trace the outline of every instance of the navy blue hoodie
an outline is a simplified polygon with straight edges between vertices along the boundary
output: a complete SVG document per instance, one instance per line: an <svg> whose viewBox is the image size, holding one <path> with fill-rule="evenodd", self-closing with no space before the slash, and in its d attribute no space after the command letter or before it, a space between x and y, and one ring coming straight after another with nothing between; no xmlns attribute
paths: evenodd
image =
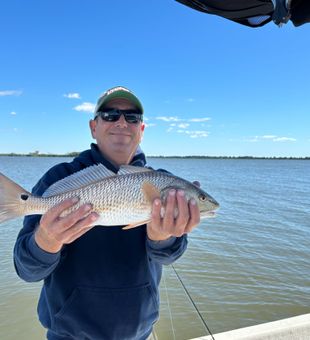
<svg viewBox="0 0 310 340"><path fill-rule="evenodd" d="M21 278L30 282L44 280L38 306L39 319L44 327L48 329L47 338L53 340L63 339L104 340L146 339L152 331L153 324L158 320L159 304L158 286L161 278L163 264L170 264L182 255L186 248L187 240L185 236L157 242L147 239L146 225L125 231L120 226L112 227L96 226L71 244L65 245L59 253L49 253L39 248L34 239L34 231L40 220L41 215L32 215L25 218L23 227L18 236L14 250L14 260L16 271ZM70 163L61 163L50 169L40 180L32 190L33 194L40 195L54 182L86 167L101 163L116 173L117 169L101 155L96 145L92 144L91 149L83 152ZM132 165L144 166L146 162L144 154L140 153L133 158Z"/></svg>

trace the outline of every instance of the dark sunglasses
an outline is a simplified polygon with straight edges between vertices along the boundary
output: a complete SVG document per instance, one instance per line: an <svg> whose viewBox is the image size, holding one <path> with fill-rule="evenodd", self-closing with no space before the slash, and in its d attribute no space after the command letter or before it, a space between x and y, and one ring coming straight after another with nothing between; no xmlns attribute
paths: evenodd
<svg viewBox="0 0 310 340"><path fill-rule="evenodd" d="M143 118L141 113L140 113L136 110L126 110L112 109L108 109L104 111L98 111L96 115L96 119L99 115L104 121L109 122L115 122L119 120L121 116L122 115L123 115L127 123L136 124L143 121Z"/></svg>

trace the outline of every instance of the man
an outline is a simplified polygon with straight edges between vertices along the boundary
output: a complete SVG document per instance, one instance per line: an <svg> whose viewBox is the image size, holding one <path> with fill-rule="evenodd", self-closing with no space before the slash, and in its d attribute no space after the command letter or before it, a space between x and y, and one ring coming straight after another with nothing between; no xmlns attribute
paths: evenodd
<svg viewBox="0 0 310 340"><path fill-rule="evenodd" d="M187 242L186 234L199 224L200 218L199 210L194 201L187 202L182 191L178 191L171 189L167 198L164 217L160 214L162 204L159 199L154 199L151 222L144 226L125 231L119 226L113 227L91 226L98 216L87 203L65 217L60 217L62 212L76 204L78 200L67 200L54 207L42 216L34 215L25 218L23 228L18 236L14 250L14 261L18 276L27 281L44 281L38 306L39 319L47 331L47 338L51 340L72 339L118 339L147 339L151 334L153 325L158 318L159 304L158 287L161 277L163 264L170 264L182 255L186 248ZM73 173L91 165L102 163L116 174L120 165L127 164L144 167L146 160L139 147L144 132L143 115L143 108L138 98L130 91L123 87L116 87L107 91L99 98L95 111L94 119L89 122L91 133L97 143L91 145L91 149L83 152L70 163L63 163L55 166L44 175L33 189L33 194L40 195L53 183ZM173 216L176 206L179 210L178 217Z"/></svg>

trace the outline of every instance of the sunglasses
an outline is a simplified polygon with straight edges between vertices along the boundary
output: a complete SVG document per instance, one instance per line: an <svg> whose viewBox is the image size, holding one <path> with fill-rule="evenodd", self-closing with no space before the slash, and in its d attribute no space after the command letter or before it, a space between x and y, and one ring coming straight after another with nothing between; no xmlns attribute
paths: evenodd
<svg viewBox="0 0 310 340"><path fill-rule="evenodd" d="M143 121L143 118L141 113L140 113L136 110L126 110L112 109L108 109L104 111L98 111L96 117L100 116L104 121L109 122L115 122L119 120L121 116L122 115L123 115L127 123L136 124Z"/></svg>

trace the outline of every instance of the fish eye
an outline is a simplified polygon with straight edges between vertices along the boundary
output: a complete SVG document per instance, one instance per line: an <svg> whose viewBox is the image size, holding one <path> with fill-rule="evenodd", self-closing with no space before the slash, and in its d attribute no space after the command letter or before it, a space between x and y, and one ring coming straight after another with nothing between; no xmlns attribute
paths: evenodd
<svg viewBox="0 0 310 340"><path fill-rule="evenodd" d="M26 201L29 197L27 194L21 194L21 196L20 196L22 200Z"/></svg>
<svg viewBox="0 0 310 340"><path fill-rule="evenodd" d="M198 198L199 198L200 201L205 202L207 199L206 195L202 194L200 194Z"/></svg>

